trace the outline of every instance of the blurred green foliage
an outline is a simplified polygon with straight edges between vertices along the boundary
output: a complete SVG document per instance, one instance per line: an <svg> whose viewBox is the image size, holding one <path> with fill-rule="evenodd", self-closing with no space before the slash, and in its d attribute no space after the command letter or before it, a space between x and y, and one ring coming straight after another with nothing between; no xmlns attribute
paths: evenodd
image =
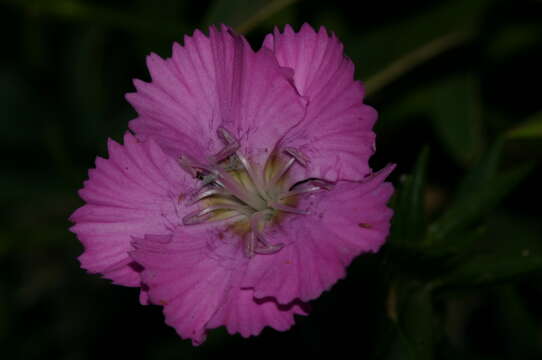
<svg viewBox="0 0 542 360"><path fill-rule="evenodd" d="M542 238L541 209L542 105L538 89L542 81L542 1L445 0L437 2L422 0L395 3L373 2L267 0L203 1L5 0L0 3L0 26L4 48L0 70L0 146L4 155L0 183L0 342L5 359L90 359L98 357L204 359L226 354L259 356L338 356L341 352L365 359L542 359ZM79 269L76 258L83 249L69 231L68 215L82 204L76 195L96 155L105 156L106 137L120 139L134 113L122 96L132 90L131 78L148 78L144 58L151 51L169 57L171 43L194 29L213 23L226 23L245 33L256 48L271 28L289 23L298 29L303 22L329 27L345 43L345 50L357 66L357 77L367 83L367 102L379 110L380 119L376 126L378 150L371 164L377 169L390 161L399 164L391 179L398 189L392 202L395 212L389 243L377 254L361 256L349 269L349 276L313 303L313 313L284 334L267 329L258 338L244 339L221 330L211 331L208 342L198 349L179 339L164 323L158 307L140 307L136 290L114 286Z"/></svg>
<svg viewBox="0 0 542 360"><path fill-rule="evenodd" d="M522 123L515 128L508 131L507 136L513 139L530 138L542 138L542 112L538 112Z"/></svg>

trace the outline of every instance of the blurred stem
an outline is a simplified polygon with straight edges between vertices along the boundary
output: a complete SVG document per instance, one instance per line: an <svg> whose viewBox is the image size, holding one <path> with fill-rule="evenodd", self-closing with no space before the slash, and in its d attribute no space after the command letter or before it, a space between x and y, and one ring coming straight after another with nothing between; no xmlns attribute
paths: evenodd
<svg viewBox="0 0 542 360"><path fill-rule="evenodd" d="M393 62L383 70L374 75L365 82L366 94L371 96L403 75L417 66L433 58L446 51L466 42L471 38L472 34L465 32L457 32L442 36L418 48Z"/></svg>
<svg viewBox="0 0 542 360"><path fill-rule="evenodd" d="M510 139L533 138L542 138L542 111L539 112L530 117L516 127L510 130L506 133L506 137Z"/></svg>
<svg viewBox="0 0 542 360"><path fill-rule="evenodd" d="M246 20L243 23L236 27L236 31L240 33L245 34L251 30L256 26L262 21L286 7L300 0L276 0L274 1L270 1L267 5L263 7L257 12Z"/></svg>
<svg viewBox="0 0 542 360"><path fill-rule="evenodd" d="M53 16L71 21L83 21L95 24L99 24L122 29L132 32L151 33L162 36L175 36L177 37L186 32L184 27L174 23L167 23L160 19L150 18L115 10L110 8L93 5L74 0L61 0L51 1L29 0L4 0L4 2L18 6L28 13L34 15L44 15Z"/></svg>
<svg viewBox="0 0 542 360"><path fill-rule="evenodd" d="M541 346L538 333L538 322L529 309L525 300L520 293L517 286L510 284L505 284L493 290L493 295L497 301L497 310L500 315L501 327L506 336L507 340L511 343L514 350L509 353L510 358L527 359L539 359L541 352ZM515 329L523 329L520 333Z"/></svg>

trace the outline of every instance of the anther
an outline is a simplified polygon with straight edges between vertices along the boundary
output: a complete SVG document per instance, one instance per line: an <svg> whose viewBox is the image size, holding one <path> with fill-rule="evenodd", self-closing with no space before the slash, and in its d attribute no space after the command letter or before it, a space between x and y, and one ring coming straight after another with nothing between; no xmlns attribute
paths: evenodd
<svg viewBox="0 0 542 360"><path fill-rule="evenodd" d="M219 128L218 126L217 133L218 137L227 145L233 143L238 143L232 133L222 126L220 126Z"/></svg>
<svg viewBox="0 0 542 360"><path fill-rule="evenodd" d="M307 166L309 161L307 157L297 149L292 147L288 147L284 149L284 152L296 159L303 167Z"/></svg>
<svg viewBox="0 0 542 360"><path fill-rule="evenodd" d="M254 250L255 253L260 254L272 254L277 252L283 248L284 246L284 244L280 243L281 244L271 245L267 245L263 247L256 247Z"/></svg>
<svg viewBox="0 0 542 360"><path fill-rule="evenodd" d="M213 210L209 208L205 208L205 209L198 210L190 213L187 215L183 217L183 224L186 225L194 225L202 223L208 220L213 216L212 212Z"/></svg>
<svg viewBox="0 0 542 360"><path fill-rule="evenodd" d="M210 162L215 164L220 162L228 158L237 152L240 147L241 146L237 143L232 143L227 145L221 150L216 154L210 157Z"/></svg>
<svg viewBox="0 0 542 360"><path fill-rule="evenodd" d="M216 188L209 188L205 186L202 186L199 190L192 194L190 198L190 205L192 205L201 200L208 197L215 195L221 195L224 193L222 189Z"/></svg>
<svg viewBox="0 0 542 360"><path fill-rule="evenodd" d="M185 155L181 155L178 160L178 162L181 168L193 177L195 178L198 176L198 172L196 168L191 165L193 164Z"/></svg>
<svg viewBox="0 0 542 360"><path fill-rule="evenodd" d="M265 227L265 223L266 219L270 212L269 210L263 210L255 213L251 216L250 221L251 232L250 237L245 245L245 255L250 258L256 253L259 254L271 254L276 252L280 250L285 245L281 243L277 244L269 244L259 229Z"/></svg>
<svg viewBox="0 0 542 360"><path fill-rule="evenodd" d="M221 126L217 130L217 134L220 139L225 143L225 147L216 154L210 157L210 162L215 164L224 160L235 154L239 150L240 146L239 142L235 138L228 130Z"/></svg>
<svg viewBox="0 0 542 360"><path fill-rule="evenodd" d="M181 168L191 175L196 178L204 177L208 175L214 175L217 173L213 169L196 161L185 155L181 155L178 159L178 162Z"/></svg>
<svg viewBox="0 0 542 360"><path fill-rule="evenodd" d="M306 180L286 189L288 183L280 181L296 162L306 167L310 161L299 149L288 147L283 149L280 160L274 157L279 154L275 153L267 161L264 168L254 167L240 151L240 143L230 131L223 127L219 127L216 134L225 145L222 149L202 163L185 155L179 158L179 164L185 171L200 181L201 187L188 197L188 204L193 205L199 202L200 208L191 212L182 218L183 225L192 225L229 219L241 219L243 226L249 225L249 233L243 233L243 250L246 256L250 258L257 254L271 254L281 250L285 244L272 244L267 241L264 235L265 228L279 212L304 215L308 212L286 204L283 200L290 197L329 189L330 183L317 179Z"/></svg>
<svg viewBox="0 0 542 360"><path fill-rule="evenodd" d="M316 192L323 190L331 190L332 184L326 181L319 179L313 179L296 185L289 191L281 195L280 199L286 199L286 198L298 195Z"/></svg>

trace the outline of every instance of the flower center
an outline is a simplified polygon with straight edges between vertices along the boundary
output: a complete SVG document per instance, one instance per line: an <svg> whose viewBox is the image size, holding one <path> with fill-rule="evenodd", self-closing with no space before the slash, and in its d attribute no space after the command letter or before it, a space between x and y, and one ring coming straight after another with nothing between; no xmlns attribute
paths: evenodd
<svg viewBox="0 0 542 360"><path fill-rule="evenodd" d="M256 254L268 254L278 252L285 244L270 244L263 235L265 227L280 220L285 214L306 214L306 212L296 207L299 196L322 190L327 190L331 184L323 180L311 178L292 184L287 181L287 173L295 162L306 167L307 160L300 152L292 148L286 148L282 151L270 153L263 169L254 168L239 151L240 145L233 135L221 126L216 133L225 144L223 149L209 158L207 164L200 163L184 155L179 158L179 163L184 170L201 181L201 187L191 195L190 204L200 203L200 208L183 217L183 225L191 225L234 218L239 218L230 229L239 234L243 241L243 249L247 257L252 257Z"/></svg>

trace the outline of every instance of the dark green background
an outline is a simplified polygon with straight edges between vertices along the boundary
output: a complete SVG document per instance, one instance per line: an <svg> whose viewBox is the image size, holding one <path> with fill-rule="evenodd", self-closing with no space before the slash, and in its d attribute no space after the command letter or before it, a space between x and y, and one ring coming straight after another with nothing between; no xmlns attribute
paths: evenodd
<svg viewBox="0 0 542 360"><path fill-rule="evenodd" d="M0 61L0 354L3 359L92 359L119 356L128 359L193 359L241 356L283 358L320 355L337 358L344 354L361 359L542 359L542 230L540 204L542 137L541 68L542 62L542 1L491 1L487 0L409 1L204 1L0 0L0 27L2 54ZM148 79L144 57L151 51L169 57L172 42L199 27L224 21L245 33L256 49L274 25L292 24L297 30L303 22L329 27L344 41L346 54L356 63L357 77L367 82L369 93L366 102L377 108L381 117L376 127L378 151L371 163L377 169L391 161L399 164L391 179L398 189L392 203L396 211L390 241L379 254L360 256L349 269L348 277L312 303L312 313L283 334L266 328L260 336L248 339L227 335L223 329L212 331L205 345L195 349L164 324L160 307L138 305L137 289L117 287L80 269L76 259L83 249L69 229L68 216L83 203L76 194L96 156L106 156L106 138L121 139L134 112L122 96L133 89L131 78Z"/></svg>

